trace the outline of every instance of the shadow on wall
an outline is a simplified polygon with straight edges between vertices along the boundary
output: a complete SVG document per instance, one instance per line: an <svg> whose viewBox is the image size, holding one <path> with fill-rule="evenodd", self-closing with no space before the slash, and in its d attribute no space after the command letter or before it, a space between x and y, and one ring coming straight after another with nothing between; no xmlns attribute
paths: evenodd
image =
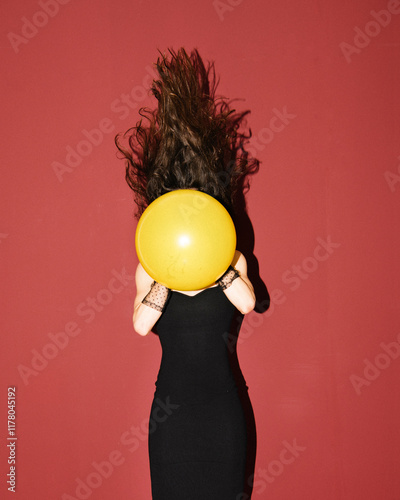
<svg viewBox="0 0 400 500"><path fill-rule="evenodd" d="M264 313L270 308L270 297L266 286L260 276L258 260L254 254L255 238L253 226L247 211L245 196L249 188L249 177L258 173L260 163L258 159L249 159L249 155L245 150L245 144L251 136L251 131L247 134L243 133L239 135L239 140L236 146L236 150L231 152L236 160L239 153L247 159L250 165L248 174L242 181L241 186L238 190L235 198L233 218L237 235L237 249L242 252L246 259L248 270L248 277L253 285L256 297L255 311L260 314ZM234 375L245 416L247 432L247 448L245 482L241 500L249 500L252 495L254 471L255 467L257 443L257 437L254 413L248 392L248 387L240 368L237 353L237 343L244 316L237 312L226 340L231 367ZM242 124L248 111L237 117L238 126Z"/></svg>
<svg viewBox="0 0 400 500"><path fill-rule="evenodd" d="M230 361L231 366L238 389L238 393L241 401L245 416L247 431L247 452L245 478L245 482L242 499L247 500L251 498L256 457L257 439L255 420L254 414L251 402L249 397L247 384L241 371L237 354L237 343L241 325L243 320L243 316L238 311L232 324L227 342ZM266 286L260 277L258 261L253 252L254 248L254 232L252 224L246 210L245 199L242 191L240 210L236 211L235 222L238 240L237 246L246 258L248 266L248 276L253 285L256 296L256 304L255 311L261 314L268 310L270 303L270 297Z"/></svg>
<svg viewBox="0 0 400 500"><path fill-rule="evenodd" d="M259 313L263 313L267 311L270 305L270 297L266 286L260 277L258 260L254 254L255 236L253 226L248 215L245 196L250 187L250 178L259 172L260 162L257 158L253 158L247 150L246 152L246 147L251 137L251 129L247 129L246 124L246 116L251 112L247 110L243 112L233 114L232 119L233 128L236 129L236 140L232 147L229 160L230 164L240 165L246 173L240 180L240 183L234 197L234 208L232 216L235 225L237 236L237 249L241 251L246 258L248 270L248 277L253 285L256 297L256 302L255 311Z"/></svg>

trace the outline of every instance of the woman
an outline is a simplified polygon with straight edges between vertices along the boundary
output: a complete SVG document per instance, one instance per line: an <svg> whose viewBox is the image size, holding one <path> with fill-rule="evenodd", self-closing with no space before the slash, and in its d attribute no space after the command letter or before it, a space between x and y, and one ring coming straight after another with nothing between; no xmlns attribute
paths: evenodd
<svg viewBox="0 0 400 500"><path fill-rule="evenodd" d="M149 453L153 500L238 500L243 489L246 455L246 425L234 378L229 364L226 341L235 311L246 314L255 307L255 295L247 274L245 257L237 250L231 265L215 284L205 289L189 291L171 290L153 280L139 263L136 273L137 294L134 303L133 326L140 335L147 335L154 328L159 336L163 352L149 421ZM123 147L118 136L115 143L126 159L126 180L135 193L139 216L157 196L178 189L196 189L207 193L219 201L232 213L234 196L254 166L244 152L238 157L241 136L237 131L240 120L223 98L215 98L215 75L212 64L206 69L197 51L193 50L189 56L183 48L176 52L169 50L169 57L162 55L155 64L160 78L153 81L151 89L159 104L156 110L140 109L140 115L148 120L148 126L143 125L143 119L123 136L128 138L129 147ZM160 407L169 409L160 417Z"/></svg>

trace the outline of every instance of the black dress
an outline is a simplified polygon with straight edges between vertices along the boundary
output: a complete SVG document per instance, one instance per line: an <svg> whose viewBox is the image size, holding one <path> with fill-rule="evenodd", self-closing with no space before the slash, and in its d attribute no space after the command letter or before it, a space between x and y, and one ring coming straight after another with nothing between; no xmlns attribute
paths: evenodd
<svg viewBox="0 0 400 500"><path fill-rule="evenodd" d="M235 308L219 286L206 289L192 296L172 291L164 312L156 326L162 347L162 357L149 422L149 455L153 500L237 500L243 490L246 452L246 426L243 411L227 356L227 340Z"/></svg>

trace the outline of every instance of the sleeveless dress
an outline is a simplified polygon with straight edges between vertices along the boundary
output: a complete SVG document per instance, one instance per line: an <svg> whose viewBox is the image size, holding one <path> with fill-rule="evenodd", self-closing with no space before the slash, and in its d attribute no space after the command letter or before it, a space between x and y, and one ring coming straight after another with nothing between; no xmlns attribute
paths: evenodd
<svg viewBox="0 0 400 500"><path fill-rule="evenodd" d="M230 330L235 308L218 285L206 289L192 296L172 291L165 309L156 326L162 348L162 357L150 414L148 446L153 500L237 500L243 491L246 456L246 422L229 362L226 341Z"/></svg>

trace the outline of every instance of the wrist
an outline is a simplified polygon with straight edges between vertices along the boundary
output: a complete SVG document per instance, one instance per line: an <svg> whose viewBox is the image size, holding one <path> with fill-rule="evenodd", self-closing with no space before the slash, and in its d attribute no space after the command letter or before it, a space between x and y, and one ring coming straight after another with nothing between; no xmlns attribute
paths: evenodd
<svg viewBox="0 0 400 500"><path fill-rule="evenodd" d="M231 265L230 265L224 274L217 280L217 284L224 290L225 290L231 286L233 282L236 278L240 277L240 272L236 269Z"/></svg>
<svg viewBox="0 0 400 500"><path fill-rule="evenodd" d="M155 281L151 285L150 290L144 298L143 297L142 303L149 307L150 307L162 313L164 310L170 294L170 289L164 285Z"/></svg>

